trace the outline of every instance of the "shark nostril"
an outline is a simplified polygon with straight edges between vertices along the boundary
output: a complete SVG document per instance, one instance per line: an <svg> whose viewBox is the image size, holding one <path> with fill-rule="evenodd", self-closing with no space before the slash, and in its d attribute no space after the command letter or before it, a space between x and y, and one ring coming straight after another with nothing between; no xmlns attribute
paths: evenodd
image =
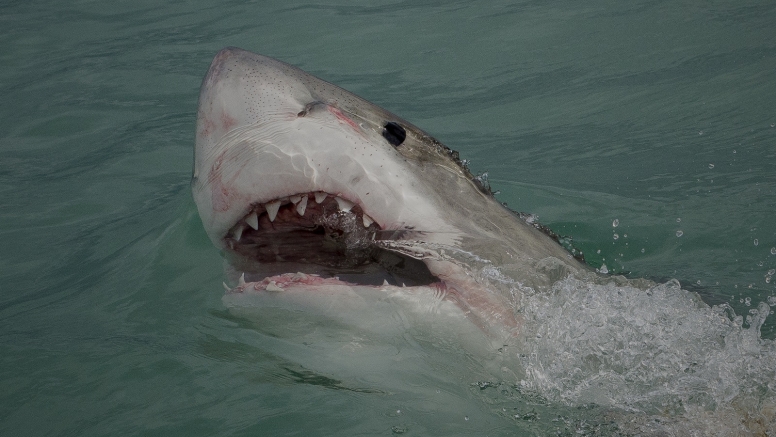
<svg viewBox="0 0 776 437"><path fill-rule="evenodd" d="M300 111L297 115L297 117L303 117L305 116L313 110L316 106L320 105L324 105L324 103L320 101L313 101L307 104L306 104L302 111Z"/></svg>
<svg viewBox="0 0 776 437"><path fill-rule="evenodd" d="M395 122L386 123L382 132L383 137L391 144L396 147L402 144L406 138L406 131L402 126Z"/></svg>

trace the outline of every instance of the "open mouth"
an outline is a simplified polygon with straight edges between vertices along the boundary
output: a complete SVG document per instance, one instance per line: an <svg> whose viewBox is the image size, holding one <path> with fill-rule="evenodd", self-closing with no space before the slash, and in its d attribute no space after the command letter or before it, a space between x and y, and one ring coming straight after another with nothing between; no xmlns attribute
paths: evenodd
<svg viewBox="0 0 776 437"><path fill-rule="evenodd" d="M429 272L424 262L379 247L375 242L381 240L394 240L404 238L414 231L384 229L356 203L339 196L319 191L296 194L253 205L250 211L234 225L224 238L233 258L241 270L245 270L248 280L259 281L266 276L297 272L310 273L326 277L335 277L353 283L368 285L379 285L386 282L392 285L427 285L440 281Z"/></svg>

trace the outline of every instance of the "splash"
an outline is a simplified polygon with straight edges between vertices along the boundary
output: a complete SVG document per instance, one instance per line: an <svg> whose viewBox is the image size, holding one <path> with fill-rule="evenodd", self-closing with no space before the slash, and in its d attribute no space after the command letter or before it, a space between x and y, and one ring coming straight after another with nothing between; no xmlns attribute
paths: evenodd
<svg viewBox="0 0 776 437"><path fill-rule="evenodd" d="M583 279L568 278L557 282L548 293L526 294L522 303L526 321L524 342L516 354L518 363L517 384L522 391L535 393L549 400L570 406L595 405L609 409L631 432L646 433L660 432L678 435L705 429L704 435L776 435L776 343L761 338L760 329L770 311L769 304L762 302L744 318L725 305L709 307L694 293L682 290L677 280L659 284L616 277L592 277Z"/></svg>

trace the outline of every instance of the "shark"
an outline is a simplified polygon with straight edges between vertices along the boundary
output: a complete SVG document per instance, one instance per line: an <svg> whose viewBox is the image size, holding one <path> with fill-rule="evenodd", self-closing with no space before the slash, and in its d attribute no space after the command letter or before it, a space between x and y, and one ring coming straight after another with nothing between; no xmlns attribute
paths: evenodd
<svg viewBox="0 0 776 437"><path fill-rule="evenodd" d="M403 384L424 371L423 359L396 361L396 350L417 338L440 344L460 344L482 364L483 377L519 381L515 388L569 406L572 417L577 405L601 405L602 424L611 422L634 435L695 435L701 428L711 435L772 435L776 426L772 384L774 371L774 341L761 339L759 328L771 310L765 302L749 312L750 329L726 316L729 306L709 308L697 295L680 289L676 280L661 285L645 279L618 277L597 273L560 244L554 233L497 201L484 179L473 175L456 152L406 120L346 90L281 61L230 46L217 53L200 87L191 189L205 232L228 261L229 284L223 301L232 313L256 319L275 338L286 336L299 340L278 346L289 360L336 375L364 369L387 380L386 391L405 390L413 394L425 384ZM407 337L408 323L432 334ZM666 405L685 405L675 414L665 413ZM447 349L440 347L444 367L449 366ZM417 398L437 397L438 393L417 393ZM473 371L463 359L461 372ZM492 385L485 381L477 392Z"/></svg>
<svg viewBox="0 0 776 437"><path fill-rule="evenodd" d="M473 175L455 152L410 122L348 91L279 60L229 46L216 54L202 83L198 103L192 191L203 225L210 239L239 274L238 286L227 288L230 293L257 292L300 296L360 294L373 293L404 296L404 300L428 311L453 308L485 332L498 337L516 336L521 330L520 302L522 293L545 290L558 280L590 269L556 241L551 233L497 201L485 181Z"/></svg>

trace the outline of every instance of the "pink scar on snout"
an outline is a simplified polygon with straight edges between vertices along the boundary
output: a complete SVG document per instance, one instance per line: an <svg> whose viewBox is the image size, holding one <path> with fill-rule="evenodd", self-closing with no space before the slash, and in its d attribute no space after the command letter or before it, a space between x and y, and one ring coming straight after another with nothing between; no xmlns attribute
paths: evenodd
<svg viewBox="0 0 776 437"><path fill-rule="evenodd" d="M347 116L340 110L334 106L328 105L327 107L328 111L334 115L339 121L348 125L356 131L360 133L360 126Z"/></svg>
<svg viewBox="0 0 776 437"><path fill-rule="evenodd" d="M223 112L220 120L223 128L225 132L229 131L232 128L237 125L238 121L238 120L230 116L227 112Z"/></svg>

